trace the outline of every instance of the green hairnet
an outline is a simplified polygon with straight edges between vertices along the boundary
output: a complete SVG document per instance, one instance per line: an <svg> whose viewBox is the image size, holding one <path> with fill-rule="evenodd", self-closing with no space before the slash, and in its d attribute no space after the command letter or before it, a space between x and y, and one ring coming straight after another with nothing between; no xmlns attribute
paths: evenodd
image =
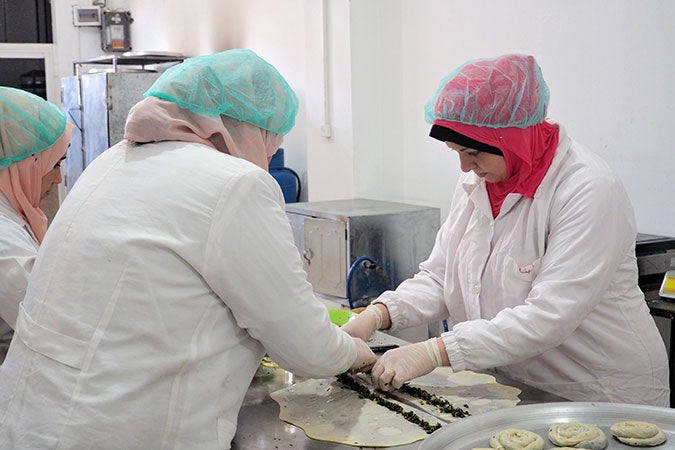
<svg viewBox="0 0 675 450"><path fill-rule="evenodd" d="M35 95L19 89L0 86L0 169L6 168L13 163L23 160L31 155L39 153L51 147L64 133L66 126L66 117L56 106Z"/></svg>
<svg viewBox="0 0 675 450"><path fill-rule="evenodd" d="M467 62L442 79L439 87L434 95L425 105L425 119L429 124L438 119L458 122L463 124L495 128L514 127L523 128L544 122L549 98L549 90L543 78L540 67L532 56L511 54L498 57Z"/></svg>
<svg viewBox="0 0 675 450"><path fill-rule="evenodd" d="M292 129L298 109L298 101L295 94L281 74L271 65L251 51L244 49L234 49L215 54L190 58L166 70L145 93L143 97L152 96L175 103L180 107L199 115L209 116L224 115L239 120L280 135L284 135Z"/></svg>

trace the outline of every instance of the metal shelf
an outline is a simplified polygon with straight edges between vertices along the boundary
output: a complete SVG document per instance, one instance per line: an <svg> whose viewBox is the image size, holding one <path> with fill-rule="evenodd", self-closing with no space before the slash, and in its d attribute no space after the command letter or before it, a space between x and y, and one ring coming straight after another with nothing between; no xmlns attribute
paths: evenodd
<svg viewBox="0 0 675 450"><path fill-rule="evenodd" d="M113 72L117 72L118 66L139 66L143 70L148 70L146 66L161 64L182 62L186 57L180 53L162 52L127 52L123 53L116 53L104 55L90 59L74 61L73 64L74 75L79 75L83 65L108 65L112 66Z"/></svg>

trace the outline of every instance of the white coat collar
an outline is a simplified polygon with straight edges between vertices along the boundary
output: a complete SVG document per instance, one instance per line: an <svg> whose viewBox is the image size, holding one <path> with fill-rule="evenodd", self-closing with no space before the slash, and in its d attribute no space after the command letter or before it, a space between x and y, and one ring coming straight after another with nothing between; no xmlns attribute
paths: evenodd
<svg viewBox="0 0 675 450"><path fill-rule="evenodd" d="M492 214L486 187L485 180L479 177L472 172L470 172L462 175L463 179L462 186L466 193L469 200L474 203L476 209L480 211L483 215L492 219Z"/></svg>
<svg viewBox="0 0 675 450"><path fill-rule="evenodd" d="M30 236L37 242L38 241L27 221L16 211L7 198L4 194L0 192L0 215L3 215L13 222L17 223L18 225L23 227Z"/></svg>

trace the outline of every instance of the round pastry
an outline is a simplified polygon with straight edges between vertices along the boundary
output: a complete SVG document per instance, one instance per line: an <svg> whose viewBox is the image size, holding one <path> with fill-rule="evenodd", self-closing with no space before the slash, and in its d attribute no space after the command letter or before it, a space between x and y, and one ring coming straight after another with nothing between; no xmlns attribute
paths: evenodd
<svg viewBox="0 0 675 450"><path fill-rule="evenodd" d="M490 438L490 443L491 447L496 450L543 450L545 443L542 437L535 433L527 430L519 429L507 429L500 431Z"/></svg>
<svg viewBox="0 0 675 450"><path fill-rule="evenodd" d="M607 438L604 432L598 426L582 423L561 423L554 424L549 428L548 437L552 443L558 446L563 446L575 448L585 448L591 450L602 450L606 448L607 444Z"/></svg>
<svg viewBox="0 0 675 450"><path fill-rule="evenodd" d="M660 445L666 441L666 436L662 429L653 423L638 421L626 421L613 424L610 429L614 437L624 444L639 447L647 447Z"/></svg>

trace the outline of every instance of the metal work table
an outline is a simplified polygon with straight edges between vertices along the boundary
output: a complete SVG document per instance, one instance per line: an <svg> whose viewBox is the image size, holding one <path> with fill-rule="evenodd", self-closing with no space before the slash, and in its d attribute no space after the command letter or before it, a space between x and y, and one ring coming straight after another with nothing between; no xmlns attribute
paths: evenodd
<svg viewBox="0 0 675 450"><path fill-rule="evenodd" d="M270 397L270 393L304 380L282 369L265 367L261 366L251 384L244 400L238 419L238 428L232 444L232 449L265 449L299 449L353 449L357 447L316 440L308 438L302 429L287 423L279 419L279 405ZM559 397L519 383L493 372L487 371L501 383L515 387L522 391L520 395L521 401L519 405L537 403L567 401ZM394 447L401 450L416 449L421 445L422 440L411 444Z"/></svg>
<svg viewBox="0 0 675 450"><path fill-rule="evenodd" d="M645 293L645 299L652 315L666 318L671 320L671 321L675 319L675 300L670 300L660 296L659 295L658 291L649 291ZM673 333L671 333L671 343L673 338Z"/></svg>

